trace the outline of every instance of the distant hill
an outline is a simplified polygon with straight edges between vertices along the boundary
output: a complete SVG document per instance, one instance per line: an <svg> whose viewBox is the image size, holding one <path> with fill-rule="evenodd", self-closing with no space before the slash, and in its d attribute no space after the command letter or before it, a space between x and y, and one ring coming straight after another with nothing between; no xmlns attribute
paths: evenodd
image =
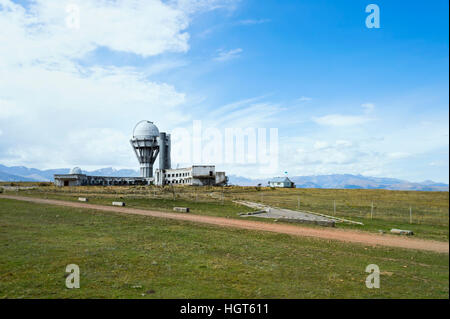
<svg viewBox="0 0 450 319"><path fill-rule="evenodd" d="M123 169L117 170L113 168L109 167L110 168L103 168L98 170L87 172L88 171L84 172L89 175L96 176L107 176L126 177L138 177L139 175L139 171L128 169Z"/></svg>
<svg viewBox="0 0 450 319"><path fill-rule="evenodd" d="M398 179L390 178L371 177L359 175L343 174L333 174L331 175L299 176L288 177L296 184L296 188L325 188L348 189L377 189L400 190L436 191L449 191L449 184L437 183L429 180L424 182L416 183ZM266 186L268 183L269 179L251 179L233 175L229 175L229 183L234 185L247 186L255 186L259 184Z"/></svg>
<svg viewBox="0 0 450 319"><path fill-rule="evenodd" d="M8 181L12 182L27 181L32 181L30 182L37 181L31 178L28 178L21 176L5 173L0 171L0 181Z"/></svg>
<svg viewBox="0 0 450 319"><path fill-rule="evenodd" d="M349 189L377 189L400 190L435 191L449 191L449 185L428 180L420 183L416 183L398 179L347 174L332 174L330 175L298 176L289 177L296 185L297 188L326 188ZM22 181L53 181L53 174L68 174L71 170L68 168L42 170L20 166L8 167L0 164L0 181L9 181L13 182ZM83 171L83 173L94 176L138 177L140 173L136 170L126 169L117 170L111 167L92 171ZM233 185L248 186L255 186L259 184L267 186L269 179L254 179L233 175L229 175L229 183Z"/></svg>
<svg viewBox="0 0 450 319"><path fill-rule="evenodd" d="M53 181L53 174L67 174L71 171L69 168L41 170L33 168L29 168L22 166L18 166L8 167L0 164L0 181ZM106 176L129 177L135 177L139 176L139 172L134 170L126 169L117 170L112 168L102 168L102 169L91 171L83 171L83 173L94 176Z"/></svg>

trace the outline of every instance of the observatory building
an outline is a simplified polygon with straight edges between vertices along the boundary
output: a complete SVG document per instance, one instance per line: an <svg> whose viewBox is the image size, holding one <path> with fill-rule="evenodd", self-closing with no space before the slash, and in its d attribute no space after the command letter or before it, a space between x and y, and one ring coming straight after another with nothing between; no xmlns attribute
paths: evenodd
<svg viewBox="0 0 450 319"><path fill-rule="evenodd" d="M171 164L170 155L170 135L163 132L160 133L157 127L152 122L144 120L139 122L135 127L133 131L133 137L130 141L137 158L140 164L140 172L142 177L149 178L153 178L153 165L159 153L159 165L160 169L170 169Z"/></svg>
<svg viewBox="0 0 450 319"><path fill-rule="evenodd" d="M104 186L123 185L174 185L172 184L203 186L206 185L227 185L228 179L224 172L215 172L215 165L195 165L190 167L173 169L171 167L171 140L170 135L164 132L160 132L154 123L146 120L137 123L133 130L133 135L130 143L139 162L140 166L140 177L120 177L90 176L82 173L82 170L78 167L73 168L69 174L54 174L55 186L75 186L98 185ZM153 177L153 166L159 154L159 167L156 171L156 178Z"/></svg>

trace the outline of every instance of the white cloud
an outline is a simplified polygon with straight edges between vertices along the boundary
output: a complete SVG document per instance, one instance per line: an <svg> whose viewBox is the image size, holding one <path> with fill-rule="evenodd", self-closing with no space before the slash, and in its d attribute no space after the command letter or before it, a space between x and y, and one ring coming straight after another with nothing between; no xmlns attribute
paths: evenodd
<svg viewBox="0 0 450 319"><path fill-rule="evenodd" d="M303 147L297 147L295 152L293 154L294 161L303 165L313 167L315 171L322 169L327 170L340 165L343 167L349 168L349 166L354 165L363 159L367 155L357 147L352 147L335 143L330 143L323 141L317 141L311 144L307 143L308 144L302 143Z"/></svg>
<svg viewBox="0 0 450 319"><path fill-rule="evenodd" d="M344 140L337 140L335 144L339 146L344 146L348 147L352 146L352 143L350 141Z"/></svg>
<svg viewBox="0 0 450 319"><path fill-rule="evenodd" d="M303 102L311 101L312 99L312 98L304 96L303 96L299 98L298 101Z"/></svg>
<svg viewBox="0 0 450 319"><path fill-rule="evenodd" d="M172 2L176 2L178 8L184 11L184 12L193 13L218 9L222 9L231 11L235 10L237 5L241 0L178 0Z"/></svg>
<svg viewBox="0 0 450 319"><path fill-rule="evenodd" d="M361 105L365 111L363 115L350 115L334 114L330 114L319 117L313 117L313 121L319 125L335 127L356 126L364 124L373 120L369 114L375 109L375 104L371 103L365 103Z"/></svg>
<svg viewBox="0 0 450 319"><path fill-rule="evenodd" d="M0 119L8 119L14 117L16 117L22 114L22 109L19 108L14 101L3 99L0 96Z"/></svg>
<svg viewBox="0 0 450 319"><path fill-rule="evenodd" d="M265 101L265 96L260 96L234 102L229 104L218 107L204 115L203 119L211 126L223 128L228 127L240 128L257 127L265 127L270 123L276 122L276 117L283 109L277 104Z"/></svg>
<svg viewBox="0 0 450 319"><path fill-rule="evenodd" d="M285 139L280 143L281 147L280 154L280 167L289 167L291 175L311 175L334 174L357 174L370 172L370 175L375 175L379 176L386 172L384 167L390 160L382 153L371 149L369 141L362 141L334 140L327 136L328 139L316 140L312 137L290 138Z"/></svg>
<svg viewBox="0 0 450 319"><path fill-rule="evenodd" d="M333 114L332 114L320 117L313 117L313 121L320 125L329 126L349 126L360 125L370 121L370 118L369 118L365 116L347 115Z"/></svg>
<svg viewBox="0 0 450 319"><path fill-rule="evenodd" d="M390 152L392 153L388 153L387 156L392 159L401 159L406 158L411 156L411 154L406 152Z"/></svg>
<svg viewBox="0 0 450 319"><path fill-rule="evenodd" d="M429 163L430 166L437 167L448 167L448 159L447 161L443 160L439 160L437 161L433 161Z"/></svg>
<svg viewBox="0 0 450 319"><path fill-rule="evenodd" d="M227 50L229 51L220 50L218 51L218 55L213 59L216 61L222 62L226 61L239 57L240 55L243 51L241 48L236 48L238 49Z"/></svg>
<svg viewBox="0 0 450 319"><path fill-rule="evenodd" d="M148 76L172 65L150 66L139 70L133 67L102 67L94 65L86 66L82 62L87 53L95 54L97 48L107 48L111 51L127 52L144 57L159 55L168 52L184 52L189 49L187 28L193 13L218 8L226 1L173 1L167 2L158 0L136 1L103 1L81 0L74 2L80 9L80 29L69 29L66 24L66 2L61 1L35 0L26 8L9 0L0 0L0 43L8 43L0 46L0 124L4 138L0 139L0 163L19 164L41 167L55 167L65 164L70 166L88 164L124 166L137 166L127 141L132 127L139 119L155 120L163 131L179 123L180 119L189 119L182 107L186 95L169 84L152 81Z"/></svg>
<svg viewBox="0 0 450 319"><path fill-rule="evenodd" d="M327 142L321 141L316 141L313 146L313 148L318 150L327 148L329 146Z"/></svg>
<svg viewBox="0 0 450 319"><path fill-rule="evenodd" d="M3 62L24 64L33 62L62 63L68 59L81 58L88 52L98 47L107 47L112 50L134 53L143 56L150 56L169 51L176 52L184 52L188 50L188 43L189 35L185 30L188 25L189 19L186 13L173 6L165 4L159 0L110 2L104 1L78 0L75 5L79 8L80 29L69 28L66 21L70 14L66 12L67 2L60 1L37 0L30 5L30 9L26 11L23 7L8 0L3 0L3 8L0 12L0 42L9 44L0 48L0 52Z"/></svg>

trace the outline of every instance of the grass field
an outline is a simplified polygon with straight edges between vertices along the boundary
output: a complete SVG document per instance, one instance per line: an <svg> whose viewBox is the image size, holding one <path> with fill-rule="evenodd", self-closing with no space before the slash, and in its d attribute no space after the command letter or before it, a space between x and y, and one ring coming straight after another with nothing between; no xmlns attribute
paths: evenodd
<svg viewBox="0 0 450 319"><path fill-rule="evenodd" d="M447 254L357 245L254 231L227 229L170 220L34 204L0 198L0 298L232 298L449 298L449 260ZM80 267L81 289L65 289L65 266L73 263ZM368 289L365 285L365 269L368 264L377 264L381 271L381 289Z"/></svg>
<svg viewBox="0 0 450 319"><path fill-rule="evenodd" d="M364 223L364 226L345 224L336 224L340 228L351 228L369 232L388 231L393 228L407 229L414 231L416 237L444 241L449 241L449 192L439 192L398 191L357 189L349 190L321 189L279 189L248 187L152 187L82 187L60 188L49 186L41 186L36 189L17 191L22 195L68 200L76 200L80 196L88 196L91 203L102 204L109 204L114 200L124 200L129 207L165 210L171 210L175 206L188 206L194 214L198 214L237 218L238 213L251 211L247 208L236 204L232 200L250 200L284 208L297 209L300 200L300 210L303 210L346 218ZM413 215L410 221L410 207ZM334 201L337 205L334 213Z"/></svg>

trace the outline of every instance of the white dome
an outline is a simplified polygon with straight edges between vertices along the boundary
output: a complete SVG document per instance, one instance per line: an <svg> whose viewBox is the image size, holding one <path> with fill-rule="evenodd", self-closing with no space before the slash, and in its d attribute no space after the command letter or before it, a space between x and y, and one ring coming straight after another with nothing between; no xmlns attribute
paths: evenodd
<svg viewBox="0 0 450 319"><path fill-rule="evenodd" d="M136 125L136 126L133 132L133 137L136 138L144 138L155 137L159 136L159 131L157 127L152 122L145 120L140 122Z"/></svg>
<svg viewBox="0 0 450 319"><path fill-rule="evenodd" d="M70 174L82 174L82 171L79 167L75 167L71 169Z"/></svg>

